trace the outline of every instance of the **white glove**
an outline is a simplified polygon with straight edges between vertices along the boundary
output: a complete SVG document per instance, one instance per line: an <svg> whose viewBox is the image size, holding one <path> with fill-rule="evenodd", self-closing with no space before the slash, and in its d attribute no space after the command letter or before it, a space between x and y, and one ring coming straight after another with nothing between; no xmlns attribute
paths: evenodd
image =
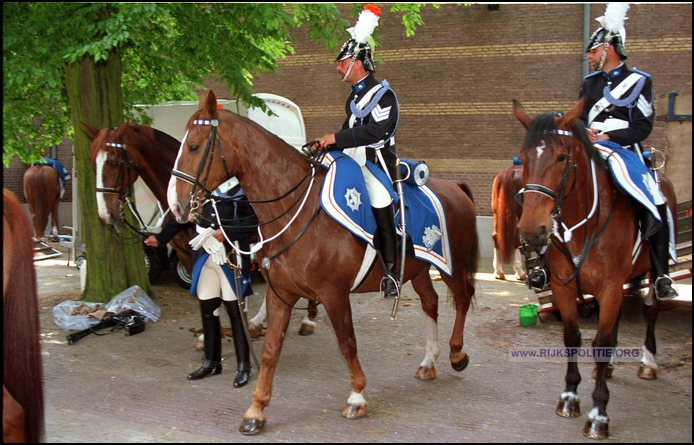
<svg viewBox="0 0 694 445"><path fill-rule="evenodd" d="M225 263L226 259L226 250L223 243L219 241L213 236L209 236L204 242L203 247L210 256L215 264L221 265Z"/></svg>
<svg viewBox="0 0 694 445"><path fill-rule="evenodd" d="M215 229L208 227L195 237L188 242L193 250L199 250L207 239L215 233Z"/></svg>

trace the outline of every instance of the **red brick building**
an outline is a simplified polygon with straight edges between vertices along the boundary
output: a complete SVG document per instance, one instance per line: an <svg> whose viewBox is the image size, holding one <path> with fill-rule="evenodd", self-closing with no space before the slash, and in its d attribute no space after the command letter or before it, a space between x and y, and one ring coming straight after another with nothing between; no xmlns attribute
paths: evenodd
<svg viewBox="0 0 694 445"><path fill-rule="evenodd" d="M379 27L380 44L376 49L376 77L389 80L400 101L401 117L396 138L398 154L402 158L427 161L434 176L465 180L471 185L480 215L490 215L491 184L495 175L509 164L518 151L525 131L512 115L511 99L518 99L531 114L550 110L565 111L576 101L583 76L588 73L584 55L585 42L598 25L594 19L604 14L606 4L500 4L497 9L488 4L476 4L466 7L446 4L437 9L427 5L422 14L425 25L417 29L415 36L407 38L398 14L389 13L387 5L381 4L383 12ZM672 91L683 93L692 91L692 3L633 4L628 14L626 48L628 65L652 74L656 95ZM328 51L301 33L293 43L297 53L281 61L279 72L263 74L253 79L255 91L281 95L296 103L302 110L308 138L313 139L340 128L345 117L344 103L349 93L349 86L341 82L334 63L338 50ZM21 200L21 174L25 167L15 158L10 169L4 169L3 186L16 191ZM664 122L658 122L645 147L665 148ZM58 159L71 169L70 143L66 142L58 148ZM222 84L209 82L219 99L233 99ZM349 5L340 8L353 26L355 19L349 15ZM72 200L69 188L63 200Z"/></svg>

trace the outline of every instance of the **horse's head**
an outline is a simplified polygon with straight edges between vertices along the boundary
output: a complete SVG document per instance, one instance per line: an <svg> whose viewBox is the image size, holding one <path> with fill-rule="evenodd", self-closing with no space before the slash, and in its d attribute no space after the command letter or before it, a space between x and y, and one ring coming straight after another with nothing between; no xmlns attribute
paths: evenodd
<svg viewBox="0 0 694 445"><path fill-rule="evenodd" d="M523 124L527 131L520 154L523 166L522 182L524 189L522 197L523 209L518 225L519 233L526 243L539 250L543 246L549 243L554 229L554 221L560 211L565 197L571 191L576 175L576 164L579 148L590 144L587 139L585 128L580 121L584 103L583 98L565 114L554 112L545 112L532 119L518 101L513 101L514 116Z"/></svg>
<svg viewBox="0 0 694 445"><path fill-rule="evenodd" d="M100 129L81 123L93 140L90 146L90 155L96 170L96 195L99 215L107 224L115 224L120 220L121 208L139 174L138 167L128 156L124 139L130 123L126 122L116 129Z"/></svg>
<svg viewBox="0 0 694 445"><path fill-rule="evenodd" d="M170 209L180 223L195 217L190 215L191 205L195 208L205 200L205 195L210 193L218 186L231 177L237 175L239 161L234 157L232 149L237 145L231 112L218 109L215 93L211 90L201 96L198 109L189 120L186 127L186 133L180 147L169 184L167 196Z"/></svg>

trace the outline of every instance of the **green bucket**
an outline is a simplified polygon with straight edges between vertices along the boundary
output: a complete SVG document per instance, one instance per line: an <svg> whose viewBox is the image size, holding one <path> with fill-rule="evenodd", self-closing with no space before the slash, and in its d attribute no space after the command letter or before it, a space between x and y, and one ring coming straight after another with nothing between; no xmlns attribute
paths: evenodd
<svg viewBox="0 0 694 445"><path fill-rule="evenodd" d="M524 327L533 326L537 324L537 320L538 312L539 308L537 304L532 303L526 304L519 307L519 313L520 325Z"/></svg>

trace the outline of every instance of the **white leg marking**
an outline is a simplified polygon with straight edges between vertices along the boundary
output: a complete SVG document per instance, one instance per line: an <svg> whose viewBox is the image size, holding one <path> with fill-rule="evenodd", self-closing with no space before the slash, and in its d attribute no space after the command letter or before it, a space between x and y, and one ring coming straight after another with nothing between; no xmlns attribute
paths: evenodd
<svg viewBox="0 0 694 445"><path fill-rule="evenodd" d="M362 395L361 393L357 393L352 391L349 398L348 399L347 404L351 406L364 406L367 404L365 399Z"/></svg>
<svg viewBox="0 0 694 445"><path fill-rule="evenodd" d="M425 351L426 352L425 357L420 364L421 367L429 368L435 365L435 362L439 356L438 339L438 333L437 322L427 315L425 315L426 319L425 318L426 331L427 337Z"/></svg>
<svg viewBox="0 0 694 445"><path fill-rule="evenodd" d="M570 400L580 402L580 398L576 393L572 392L564 392L560 395L561 400Z"/></svg>
<svg viewBox="0 0 694 445"><path fill-rule="evenodd" d="M643 356L641 362L644 365L649 366L657 370L658 366L655 359L655 356L649 351L647 349L644 344L644 346L642 346Z"/></svg>
<svg viewBox="0 0 694 445"><path fill-rule="evenodd" d="M587 417L592 420L596 420L604 423L608 423L609 421L609 416L605 415L601 415L598 413L598 409L594 407L588 414Z"/></svg>
<svg viewBox="0 0 694 445"><path fill-rule="evenodd" d="M264 296L262 304L258 312L250 321L250 322L255 324L258 325L262 325L263 323L266 319L266 303L265 298Z"/></svg>

